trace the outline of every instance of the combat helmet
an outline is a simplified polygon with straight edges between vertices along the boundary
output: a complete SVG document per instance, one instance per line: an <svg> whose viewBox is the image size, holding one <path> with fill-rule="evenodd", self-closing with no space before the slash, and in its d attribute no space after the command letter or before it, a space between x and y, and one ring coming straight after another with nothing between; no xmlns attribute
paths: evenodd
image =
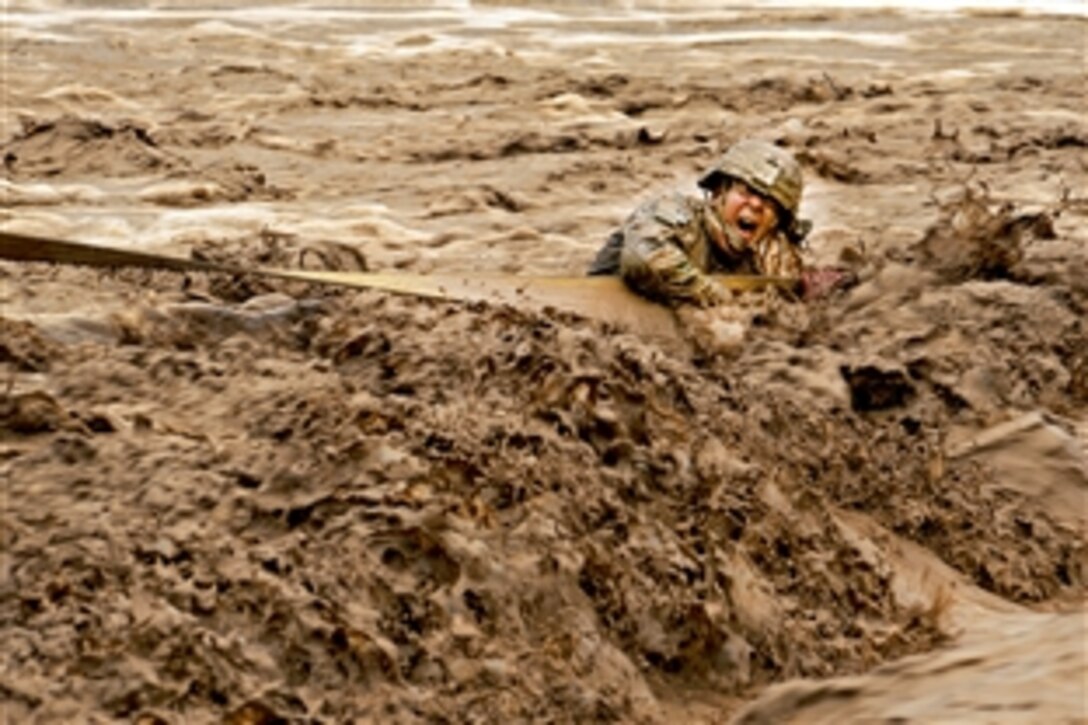
<svg viewBox="0 0 1088 725"><path fill-rule="evenodd" d="M811 222L796 219L803 188L802 171L799 163L789 152L771 143L753 139L746 139L737 142L730 147L716 165L710 168L698 181L699 186L711 192L728 179L736 179L747 184L756 191L774 200L785 215L782 225L790 239L799 243L811 228Z"/></svg>

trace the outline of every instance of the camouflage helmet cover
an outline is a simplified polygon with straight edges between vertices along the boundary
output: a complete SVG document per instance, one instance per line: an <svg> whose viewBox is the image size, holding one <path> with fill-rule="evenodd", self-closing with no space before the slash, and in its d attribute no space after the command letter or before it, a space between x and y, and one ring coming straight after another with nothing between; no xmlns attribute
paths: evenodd
<svg viewBox="0 0 1088 725"><path fill-rule="evenodd" d="M744 182L758 192L773 199L787 214L791 221L795 218L800 204L803 186L801 168L797 160L787 151L769 142L751 139L736 142L730 147L716 165L709 169L699 180L699 186L709 191L715 190L726 178L733 178Z"/></svg>

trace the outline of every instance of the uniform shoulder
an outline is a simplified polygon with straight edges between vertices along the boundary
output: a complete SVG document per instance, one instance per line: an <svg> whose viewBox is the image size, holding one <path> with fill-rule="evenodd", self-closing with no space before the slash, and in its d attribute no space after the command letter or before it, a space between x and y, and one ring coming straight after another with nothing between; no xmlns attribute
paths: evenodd
<svg viewBox="0 0 1088 725"><path fill-rule="evenodd" d="M633 216L642 220L653 220L671 227L679 227L688 225L697 218L698 211L703 202L698 198L678 192L674 192L655 197L645 202L634 212Z"/></svg>

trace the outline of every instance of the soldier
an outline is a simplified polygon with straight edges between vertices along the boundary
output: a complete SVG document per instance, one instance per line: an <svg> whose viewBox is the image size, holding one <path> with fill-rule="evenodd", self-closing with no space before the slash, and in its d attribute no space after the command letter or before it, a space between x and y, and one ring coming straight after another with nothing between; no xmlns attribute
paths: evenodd
<svg viewBox="0 0 1088 725"><path fill-rule="evenodd" d="M849 283L851 277L834 270L804 269L799 249L812 224L797 217L802 191L801 165L787 151L767 142L743 139L730 147L720 161L698 180L705 198L674 194L651 200L634 211L599 252L590 269L590 275L619 274L636 292L681 310L689 307L713 309L731 296L709 276L718 272L775 276L797 280L797 290L807 299L824 295Z"/></svg>

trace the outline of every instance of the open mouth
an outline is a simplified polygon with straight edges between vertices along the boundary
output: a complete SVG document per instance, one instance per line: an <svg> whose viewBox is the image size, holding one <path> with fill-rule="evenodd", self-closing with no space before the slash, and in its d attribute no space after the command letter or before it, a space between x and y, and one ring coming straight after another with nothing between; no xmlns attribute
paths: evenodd
<svg viewBox="0 0 1088 725"><path fill-rule="evenodd" d="M737 220L737 227L743 234L749 235L755 232L758 227L758 222L749 219L741 218Z"/></svg>

